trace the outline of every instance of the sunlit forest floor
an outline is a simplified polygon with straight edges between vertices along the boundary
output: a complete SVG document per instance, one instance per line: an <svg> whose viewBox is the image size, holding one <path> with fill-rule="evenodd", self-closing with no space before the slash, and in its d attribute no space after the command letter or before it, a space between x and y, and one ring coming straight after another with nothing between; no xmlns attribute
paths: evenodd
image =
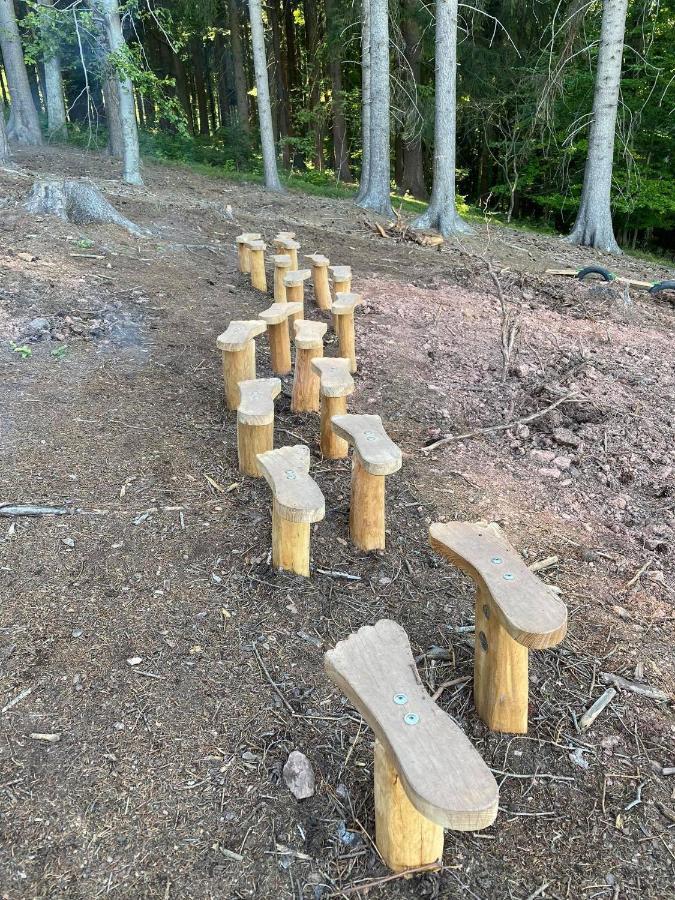
<svg viewBox="0 0 675 900"><path fill-rule="evenodd" d="M675 308L666 296L543 274L546 268L575 268L594 262L641 280L672 277L674 271L637 258L608 259L543 235L479 224L472 236L434 249L374 232L371 218L346 201L297 194L270 196L257 186L207 178L188 169L147 165L145 189L121 186L111 160L69 149L17 155L17 171L0 171L0 432L0 502L66 505L73 514L54 518L0 518L0 683L2 824L0 894L3 898L317 898L329 896L519 898L675 898L675 725L670 704L622 690L588 732L578 732L576 721L604 689L603 673L618 673L636 685L675 691L675 456ZM482 833L448 833L442 871L392 882L373 849L372 735L323 674L323 651L354 629L387 616L406 627L428 689L472 673L473 589L427 547L428 524L446 518L497 520L529 562L558 557L540 576L561 591L571 613L568 637L558 649L530 654L530 730L526 738L492 734L476 719L468 680L443 693L439 702L465 729L501 783L500 810L496 824ZM305 253L319 252L353 268L353 286L367 300L357 319L358 376L351 411L378 412L405 455L402 471L388 479L388 549L382 553L360 554L348 544L349 465L319 458L317 417L292 415L288 379L277 403L275 444L307 443L313 453L312 473L326 496L327 516L311 534L314 568L359 576L349 581L316 572L307 581L276 573L269 566L271 502L267 485L238 475L234 418L224 410L217 336L233 318L252 318L270 303L237 270L234 236L258 229L268 241L281 229L296 231ZM114 227L73 225L28 215L20 205L35 175L89 176L121 212L153 233L137 239ZM305 752L316 770L317 794L301 803L292 798L279 773L291 749ZM503 363L503 311L485 261L490 260L509 314L520 325L520 350ZM510 423L515 425L424 450L440 438ZM258 343L258 374L270 375L267 343ZM567 396L547 415L516 423ZM308 289L306 315L320 318ZM258 656L287 703L269 685ZM338 352L330 331L325 353Z"/></svg>

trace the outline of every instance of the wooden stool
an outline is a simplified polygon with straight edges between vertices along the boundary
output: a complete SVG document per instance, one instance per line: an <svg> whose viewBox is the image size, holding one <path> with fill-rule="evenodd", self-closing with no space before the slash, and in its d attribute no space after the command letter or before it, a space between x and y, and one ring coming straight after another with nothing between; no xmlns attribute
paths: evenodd
<svg viewBox="0 0 675 900"><path fill-rule="evenodd" d="M311 274L310 270L299 270L289 270L284 277L284 283L286 291L287 300L290 302L301 302L303 309L302 313L293 316L292 322L304 319L304 282L309 278Z"/></svg>
<svg viewBox="0 0 675 900"><path fill-rule="evenodd" d="M289 255L291 259L291 271L298 269L298 251L300 247L299 243L293 239L295 233L289 232L280 232L275 238L273 243L278 253ZM288 236L293 234L293 237Z"/></svg>
<svg viewBox="0 0 675 900"><path fill-rule="evenodd" d="M351 284L352 274L350 266L329 266L333 279L333 286L334 294L343 293L351 293Z"/></svg>
<svg viewBox="0 0 675 900"><path fill-rule="evenodd" d="M496 524L453 522L448 524L435 523L430 526L430 543L434 549L476 581L474 695L476 712L491 730L526 734L528 721L528 649L539 649L554 646L563 639L567 628L567 612L565 604L550 591L529 569Z"/></svg>
<svg viewBox="0 0 675 900"><path fill-rule="evenodd" d="M240 471L252 477L260 477L257 460L257 455L273 449L274 399L281 391L281 382L279 378L245 380L239 382L240 400L237 412L237 441L239 465Z"/></svg>
<svg viewBox="0 0 675 900"><path fill-rule="evenodd" d="M286 289L284 281L285 275L290 271L291 263L291 259L289 255L285 254L277 254L273 256L274 268L274 302L286 302L287 298Z"/></svg>
<svg viewBox="0 0 675 900"><path fill-rule="evenodd" d="M385 477L401 468L402 456L400 449L388 438L379 415L347 414L332 417L332 426L337 435L353 445L350 515L350 537L355 546L364 550L385 549Z"/></svg>
<svg viewBox="0 0 675 900"><path fill-rule="evenodd" d="M252 287L263 292L267 292L267 285L265 269L265 262L264 253L266 246L264 242L260 240L249 240L245 244L249 254L251 283Z"/></svg>
<svg viewBox="0 0 675 900"><path fill-rule="evenodd" d="M236 410L240 401L238 382L246 380L256 379L255 344L254 337L265 331L266 327L265 323L259 320L233 320L229 325L226 331L217 338L217 346L223 353L223 370L226 402L229 409Z"/></svg>
<svg viewBox="0 0 675 900"><path fill-rule="evenodd" d="M238 262L240 273L250 274L250 257L248 247L245 245L250 241L260 240L262 234L256 233L244 233L236 237L236 241L238 253Z"/></svg>
<svg viewBox="0 0 675 900"><path fill-rule="evenodd" d="M330 310L331 306L331 295L328 276L329 259L321 254L315 254L304 257L312 261L312 274L315 298L317 306L323 310Z"/></svg>
<svg viewBox="0 0 675 900"><path fill-rule="evenodd" d="M323 356L323 335L328 331L325 323L302 320L294 322L296 354L294 377L291 404L291 412L299 412L320 411L320 378L312 368L312 360Z"/></svg>
<svg viewBox="0 0 675 900"><path fill-rule="evenodd" d="M259 318L266 323L269 340L272 370L275 374L284 375L292 371L289 326L288 321L291 315L302 312L302 303L277 302L259 314Z"/></svg>
<svg viewBox="0 0 675 900"><path fill-rule="evenodd" d="M303 576L309 576L310 544L310 524L322 520L325 514L324 496L318 486L309 475L310 461L309 447L302 445L282 447L257 456L260 471L272 489L273 497L272 532L272 561L275 568L290 571Z"/></svg>
<svg viewBox="0 0 675 900"><path fill-rule="evenodd" d="M342 358L332 358L320 357L312 360L311 365L314 372L319 375L320 381L321 414L320 431L320 443L322 455L326 458L333 459L343 458L348 455L348 443L336 434L332 426L331 420L333 416L347 414L347 396L354 392L354 382L349 371L349 360Z"/></svg>
<svg viewBox="0 0 675 900"><path fill-rule="evenodd" d="M325 654L325 670L329 677L344 693L372 729L376 737L374 767L375 835L377 847L386 865L397 872L430 864L441 858L443 851L443 828L469 832L486 828L494 822L498 811L499 793L494 776L462 730L432 699L422 685L405 631L395 622L384 619L371 626L364 626Z"/></svg>
<svg viewBox="0 0 675 900"><path fill-rule="evenodd" d="M350 369L352 373L357 371L357 367L355 351L355 337L354 314L355 307L362 303L361 295L353 293L338 293L332 307L334 329L338 337L340 355L350 360Z"/></svg>

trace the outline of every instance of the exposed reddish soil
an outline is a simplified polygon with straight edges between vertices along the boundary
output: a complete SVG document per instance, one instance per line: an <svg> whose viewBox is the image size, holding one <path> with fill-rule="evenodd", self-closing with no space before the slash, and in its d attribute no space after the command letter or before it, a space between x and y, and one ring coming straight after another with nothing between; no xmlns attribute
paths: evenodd
<svg viewBox="0 0 675 900"><path fill-rule="evenodd" d="M318 898L326 896L520 898L675 898L675 775L675 724L672 705L622 691L586 733L575 722L604 689L603 672L673 693L675 689L675 379L674 308L669 299L607 285L547 276L544 269L599 262L637 279L673 277L672 270L630 258L610 260L552 239L494 226L438 250L378 237L351 204L293 194L275 198L254 186L207 179L185 169L147 166L145 190L120 185L115 162L73 151L48 150L18 157L19 171L0 170L0 425L1 441L0 502L67 506L62 517L0 518L0 708L11 705L0 717L0 897L5 898ZM323 651L361 625L389 616L406 627L428 689L472 672L473 614L473 586L428 548L428 524L441 519L496 520L529 562L559 557L540 577L560 590L570 614L569 634L558 648L531 654L528 737L491 734L475 717L469 683L444 691L439 702L463 727L501 782L500 812L495 825L480 833L446 833L445 867L439 872L392 881L373 849L372 734L323 673ZM354 286L368 301L357 319L359 370L351 410L377 412L404 453L403 469L388 479L389 546L384 553L360 554L348 542L349 465L319 458L317 417L290 414L290 381L277 402L276 443L308 443L328 514L312 533L313 576L306 580L275 573L269 565L270 499L268 485L238 475L234 419L224 410L217 336L232 318L252 318L269 303L237 271L234 235L257 228L268 240L281 228L295 230L305 252L321 251L354 269ZM25 214L20 204L36 173L91 177L120 212L154 232L141 240L112 227L80 227ZM316 772L316 794L298 803L285 787L280 770L293 748L306 752ZM503 315L485 260L491 260L510 318L520 325L520 344L505 365L500 348ZM567 398L530 422L425 449L440 439L524 419ZM258 372L269 374L267 343L259 341ZM350 581L318 573L317 569L361 576ZM33 734L61 735L53 743Z"/></svg>

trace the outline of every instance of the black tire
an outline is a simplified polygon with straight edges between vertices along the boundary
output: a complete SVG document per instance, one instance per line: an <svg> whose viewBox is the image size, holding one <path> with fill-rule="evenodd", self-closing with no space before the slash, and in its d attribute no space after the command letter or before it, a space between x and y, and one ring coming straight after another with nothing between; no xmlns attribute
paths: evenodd
<svg viewBox="0 0 675 900"><path fill-rule="evenodd" d="M662 291L669 290L675 291L675 280L664 280L653 285L649 290L649 294L656 294Z"/></svg>
<svg viewBox="0 0 675 900"><path fill-rule="evenodd" d="M615 276L605 268L598 266L589 266L582 269L578 272L576 277L580 280L583 280L588 274L599 274L605 282L610 282L614 280L616 276Z"/></svg>

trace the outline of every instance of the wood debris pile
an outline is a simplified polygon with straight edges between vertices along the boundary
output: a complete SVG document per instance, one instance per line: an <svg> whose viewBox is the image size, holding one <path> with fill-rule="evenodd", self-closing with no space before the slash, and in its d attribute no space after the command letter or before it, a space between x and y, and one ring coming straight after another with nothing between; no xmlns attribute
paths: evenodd
<svg viewBox="0 0 675 900"><path fill-rule="evenodd" d="M364 223L368 229L384 238L392 238L400 242L408 241L423 246L435 247L440 249L444 242L443 238L440 234L423 231L417 231L403 221L401 217L397 214L396 221L389 223L385 226L377 222L372 222L364 219Z"/></svg>

